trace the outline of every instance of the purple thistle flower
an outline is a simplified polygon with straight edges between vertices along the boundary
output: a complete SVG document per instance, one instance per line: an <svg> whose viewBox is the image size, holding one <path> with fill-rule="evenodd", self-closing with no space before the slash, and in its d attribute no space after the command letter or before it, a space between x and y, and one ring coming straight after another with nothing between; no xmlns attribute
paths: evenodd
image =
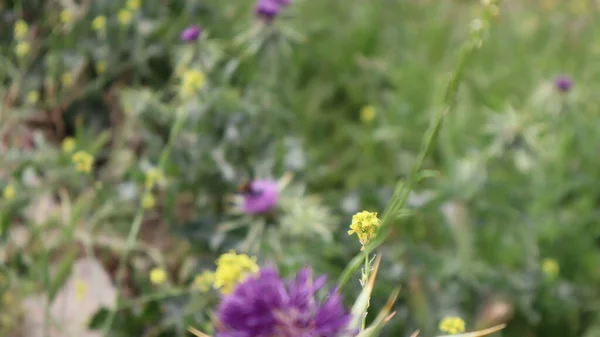
<svg viewBox="0 0 600 337"><path fill-rule="evenodd" d="M256 214L264 213L270 211L277 203L279 195L279 190L277 182L269 180L254 180L249 183L248 190L244 195L244 198L242 208L245 213Z"/></svg>
<svg viewBox="0 0 600 337"><path fill-rule="evenodd" d="M202 28L196 25L191 25L183 30L180 35L180 39L183 41L188 42L192 42L197 40L201 34L202 32Z"/></svg>
<svg viewBox="0 0 600 337"><path fill-rule="evenodd" d="M256 5L255 10L256 15L262 18L266 21L270 21L276 17L280 13L282 5L278 0L258 0Z"/></svg>
<svg viewBox="0 0 600 337"><path fill-rule="evenodd" d="M322 276L313 281L311 268L304 268L297 274L296 278L287 282L281 279L276 269L269 267L261 269L258 275L251 276L237 286L233 293L223 298L217 312L220 328L216 337L316 337L335 337L341 334L349 332L348 327L351 317L344 307L341 295L335 290L331 291L328 297L323 302L317 301L316 294L324 285L327 278Z"/></svg>
<svg viewBox="0 0 600 337"><path fill-rule="evenodd" d="M573 85L572 79L570 77L566 76L562 75L564 76L559 76L555 81L555 87L561 92L565 93L570 91Z"/></svg>

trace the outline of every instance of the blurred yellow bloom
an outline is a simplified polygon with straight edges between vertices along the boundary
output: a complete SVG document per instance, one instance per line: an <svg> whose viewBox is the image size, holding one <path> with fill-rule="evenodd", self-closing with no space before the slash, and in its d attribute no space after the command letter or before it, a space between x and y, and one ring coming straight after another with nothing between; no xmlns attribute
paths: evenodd
<svg viewBox="0 0 600 337"><path fill-rule="evenodd" d="M463 333L465 330L465 322L459 317L445 317L440 323L439 325L439 329L443 332L451 334L456 334Z"/></svg>
<svg viewBox="0 0 600 337"><path fill-rule="evenodd" d="M37 91L33 90L29 92L28 92L26 96L26 100L28 104L33 104L31 105L38 103L39 99L39 94Z"/></svg>
<svg viewBox="0 0 600 337"><path fill-rule="evenodd" d="M550 277L551 278L557 278L560 272L560 267L558 263L555 259L549 258L547 258L543 260L542 265L542 270L546 276Z"/></svg>
<svg viewBox="0 0 600 337"><path fill-rule="evenodd" d="M75 139L71 137L68 137L63 140L61 145L63 152L67 153L71 153L75 148L76 144Z"/></svg>
<svg viewBox="0 0 600 337"><path fill-rule="evenodd" d="M188 70L183 73L181 88L181 93L183 97L189 97L193 95L196 91L201 90L205 83L205 76L203 72L196 70Z"/></svg>
<svg viewBox="0 0 600 337"><path fill-rule="evenodd" d="M215 273L211 271L206 270L200 274L195 277L193 282L193 286L198 289L202 292L207 292L210 288L210 286L214 283L215 277Z"/></svg>
<svg viewBox="0 0 600 337"><path fill-rule="evenodd" d="M26 37L27 34L29 30L29 27L27 23L23 20L19 20L15 23L14 28L14 37L16 40L20 40Z"/></svg>
<svg viewBox="0 0 600 337"><path fill-rule="evenodd" d="M61 78L62 85L68 88L72 86L73 84L73 76L71 73L67 72L63 74Z"/></svg>
<svg viewBox="0 0 600 337"><path fill-rule="evenodd" d="M165 270L161 268L153 268L150 272L150 280L152 284L158 285L163 284L167 279L167 275Z"/></svg>
<svg viewBox="0 0 600 337"><path fill-rule="evenodd" d="M10 184L4 187L3 194L4 199L8 200L12 200L15 198L16 194L16 188L11 184Z"/></svg>
<svg viewBox="0 0 600 337"><path fill-rule="evenodd" d="M72 22L73 20L73 14L70 10L66 9L65 9L61 11L60 15L60 19L61 23L66 24L68 24Z"/></svg>
<svg viewBox="0 0 600 337"><path fill-rule="evenodd" d="M100 61L95 64L95 69L98 74L102 74L106 72L107 67L107 63L104 61Z"/></svg>
<svg viewBox="0 0 600 337"><path fill-rule="evenodd" d="M151 192L147 192L142 196L142 200L141 203L143 208L147 210L154 208L154 207L156 203L155 199Z"/></svg>
<svg viewBox="0 0 600 337"><path fill-rule="evenodd" d="M2 297L2 301L5 306L8 306L12 304L14 300L14 299L13 295L9 292L8 291L4 293Z"/></svg>
<svg viewBox="0 0 600 337"><path fill-rule="evenodd" d="M145 180L145 186L148 190L149 189L153 188L156 184L163 181L164 180L164 176L161 170L157 169L159 168L152 167L147 170Z"/></svg>
<svg viewBox="0 0 600 337"><path fill-rule="evenodd" d="M22 41L20 42L18 42L15 48L15 52L16 54L19 58L23 58L25 56L30 52L31 48L30 44L28 42Z"/></svg>
<svg viewBox="0 0 600 337"><path fill-rule="evenodd" d="M126 7L130 10L134 11L140 8L141 4L141 1L139 0L128 0L126 3Z"/></svg>
<svg viewBox="0 0 600 337"><path fill-rule="evenodd" d="M84 298L88 290L88 284L83 281L79 279L78 278L75 282L75 295L76 301L81 302Z"/></svg>
<svg viewBox="0 0 600 337"><path fill-rule="evenodd" d="M126 9L121 9L117 14L117 18L120 24L126 26L124 25L128 25L131 23L133 16L133 14L130 10Z"/></svg>
<svg viewBox="0 0 600 337"><path fill-rule="evenodd" d="M233 290L237 285L245 280L249 275L257 273L259 270L259 266L257 265L255 257L251 257L245 254L236 254L233 250L220 256L216 262L217 266L214 277L214 288L219 289L223 294L227 294L233 291Z"/></svg>
<svg viewBox="0 0 600 337"><path fill-rule="evenodd" d="M97 32L105 30L107 21L106 17L102 15L101 15L94 18L91 24L92 29Z"/></svg>
<svg viewBox="0 0 600 337"><path fill-rule="evenodd" d="M354 215L350 227L351 228L348 232L349 235L356 233L362 246L361 250L364 250L365 245L376 236L375 230L380 226L381 222L377 216L377 213L375 212L362 211Z"/></svg>
<svg viewBox="0 0 600 337"><path fill-rule="evenodd" d="M84 151L78 151L72 155L72 160L76 167L76 170L80 172L87 173L91 172L93 164L94 159L92 155Z"/></svg>
<svg viewBox="0 0 600 337"><path fill-rule="evenodd" d="M371 105L368 105L363 107L360 111L360 118L363 123L369 123L373 121L376 116L376 111L375 107Z"/></svg>

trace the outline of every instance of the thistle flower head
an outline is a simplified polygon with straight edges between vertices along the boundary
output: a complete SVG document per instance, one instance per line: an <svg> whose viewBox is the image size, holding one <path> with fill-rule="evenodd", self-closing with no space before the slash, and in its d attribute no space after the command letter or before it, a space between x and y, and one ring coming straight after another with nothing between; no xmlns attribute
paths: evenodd
<svg viewBox="0 0 600 337"><path fill-rule="evenodd" d="M279 188L276 181L266 180L252 180L248 186L248 190L244 195L244 199L242 208L245 213L252 214L259 214L268 212L275 207L278 201L279 193Z"/></svg>
<svg viewBox="0 0 600 337"><path fill-rule="evenodd" d="M217 261L217 266L214 277L214 288L218 289L224 294L228 294L233 290L235 286L244 281L249 275L257 273L259 270L256 259L245 254L236 254L233 250L220 256Z"/></svg>
<svg viewBox="0 0 600 337"><path fill-rule="evenodd" d="M557 90L563 93L569 92L573 86L573 82L571 78L565 75L561 75L555 79L555 86Z"/></svg>
<svg viewBox="0 0 600 337"><path fill-rule="evenodd" d="M326 299L320 302L315 294L325 285L325 277L320 277L313 281L312 272L309 268L302 269L293 280L283 280L275 269L270 267L264 267L259 274L249 277L235 288L231 294L223 298L217 312L220 328L215 337L247 337L266 336L289 337L336 337L348 332L348 327L351 317L344 307L342 298L337 291L331 291Z"/></svg>
<svg viewBox="0 0 600 337"><path fill-rule="evenodd" d="M266 21L269 22L279 15L279 14L283 8L291 4L291 0L258 0L256 4L255 11L256 15Z"/></svg>
<svg viewBox="0 0 600 337"><path fill-rule="evenodd" d="M381 222L377 216L377 213L375 212L362 211L354 215L350 227L351 228L348 232L349 235L356 233L363 248L371 240L376 237L376 229L380 226Z"/></svg>
<svg viewBox="0 0 600 337"><path fill-rule="evenodd" d="M197 40L200 36L202 32L202 28L200 26L196 25L191 25L186 28L181 32L180 36L180 40L181 40L185 42L192 42Z"/></svg>

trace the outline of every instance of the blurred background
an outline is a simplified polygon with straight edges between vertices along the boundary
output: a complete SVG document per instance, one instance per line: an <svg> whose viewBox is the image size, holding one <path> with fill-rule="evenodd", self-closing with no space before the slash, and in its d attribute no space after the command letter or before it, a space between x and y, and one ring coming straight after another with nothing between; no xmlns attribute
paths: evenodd
<svg viewBox="0 0 600 337"><path fill-rule="evenodd" d="M308 264L334 281L360 249L359 241L347 234L352 215L362 210L383 212L398 180L407 179L432 117L443 108L444 91L455 67L459 50L476 26L489 25L488 37L466 65L455 108L446 116L439 136L423 167L434 174L418 184L405 205L408 216L394 220L392 235L377 252L383 259L371 306L381 307L394 287L402 286L394 317L382 335L409 336L419 328L423 337L439 334L439 321L448 316L460 316L470 330L507 322L507 328L493 336L600 337L600 132L600 63L600 3L592 0L501 1L491 22L478 20L483 8L479 1L335 0L297 0L275 9L240 0L143 0L111 1L7 0L0 2L0 190L0 336L100 336L101 324L113 309L117 314L109 336L185 336L188 325L212 332L211 311L219 299L209 280L218 256L233 249L258 257L260 263L275 263L284 274ZM252 209L247 203L256 180L278 189L266 208ZM361 290L357 275L344 290L349 305Z"/></svg>

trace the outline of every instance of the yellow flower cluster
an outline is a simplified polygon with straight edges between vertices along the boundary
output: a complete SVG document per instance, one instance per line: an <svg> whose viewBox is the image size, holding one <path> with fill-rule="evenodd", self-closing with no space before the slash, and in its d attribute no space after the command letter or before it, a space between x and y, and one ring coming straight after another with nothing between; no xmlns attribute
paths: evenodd
<svg viewBox="0 0 600 337"><path fill-rule="evenodd" d="M8 200L12 200L15 198L16 194L16 188L11 184L10 184L6 186L5 187L3 190L3 195L4 199Z"/></svg>
<svg viewBox="0 0 600 337"><path fill-rule="evenodd" d="M183 73L181 88L181 95L186 98L192 96L196 91L201 90L205 83L205 76L203 72L196 70L188 70Z"/></svg>
<svg viewBox="0 0 600 337"><path fill-rule="evenodd" d="M28 92L26 96L26 100L28 104L33 104L31 105L38 103L39 99L39 94L37 91L33 90L29 92Z"/></svg>
<svg viewBox="0 0 600 337"><path fill-rule="evenodd" d="M550 278L557 278L560 272L560 267L557 261L551 258L547 258L543 260L542 265L542 270L546 276Z"/></svg>
<svg viewBox="0 0 600 337"><path fill-rule="evenodd" d="M18 42L15 48L15 54L20 58L22 58L30 52L31 48L30 44L26 41L22 41Z"/></svg>
<svg viewBox="0 0 600 337"><path fill-rule="evenodd" d="M73 20L73 15L72 11L68 10L69 9L65 9L61 11L60 15L60 19L61 23L66 25L71 23Z"/></svg>
<svg viewBox="0 0 600 337"><path fill-rule="evenodd" d="M141 0L128 0L126 3L126 8L132 11L138 10L141 6Z"/></svg>
<svg viewBox="0 0 600 337"><path fill-rule="evenodd" d="M439 327L439 329L444 332L447 333L452 334L456 334L463 333L465 330L465 322L459 317L446 317L440 322Z"/></svg>
<svg viewBox="0 0 600 337"><path fill-rule="evenodd" d="M163 284L167 279L167 274L165 270L161 268L153 268L150 272L150 280L152 284L158 285Z"/></svg>
<svg viewBox="0 0 600 337"><path fill-rule="evenodd" d="M206 270L200 274L195 277L193 283L193 287L200 290L202 292L206 292L209 290L215 279L215 273L211 271Z"/></svg>
<svg viewBox="0 0 600 337"><path fill-rule="evenodd" d="M224 294L231 293L233 290L239 283L244 281L248 276L256 273L259 271L259 267L256 262L256 258L243 254L236 254L233 250L220 256L216 262L217 266L214 278L214 287L219 290Z"/></svg>
<svg viewBox="0 0 600 337"><path fill-rule="evenodd" d="M363 246L361 250L364 250L365 245L376 236L376 229L380 226L381 222L377 216L377 213L375 212L362 211L354 215L350 227L351 228L348 232L349 236L356 233L362 246Z"/></svg>
<svg viewBox="0 0 600 337"><path fill-rule="evenodd" d="M76 167L76 170L80 172L87 173L91 172L94 159L92 155L87 152L83 151L78 151L72 155L72 160Z"/></svg>

